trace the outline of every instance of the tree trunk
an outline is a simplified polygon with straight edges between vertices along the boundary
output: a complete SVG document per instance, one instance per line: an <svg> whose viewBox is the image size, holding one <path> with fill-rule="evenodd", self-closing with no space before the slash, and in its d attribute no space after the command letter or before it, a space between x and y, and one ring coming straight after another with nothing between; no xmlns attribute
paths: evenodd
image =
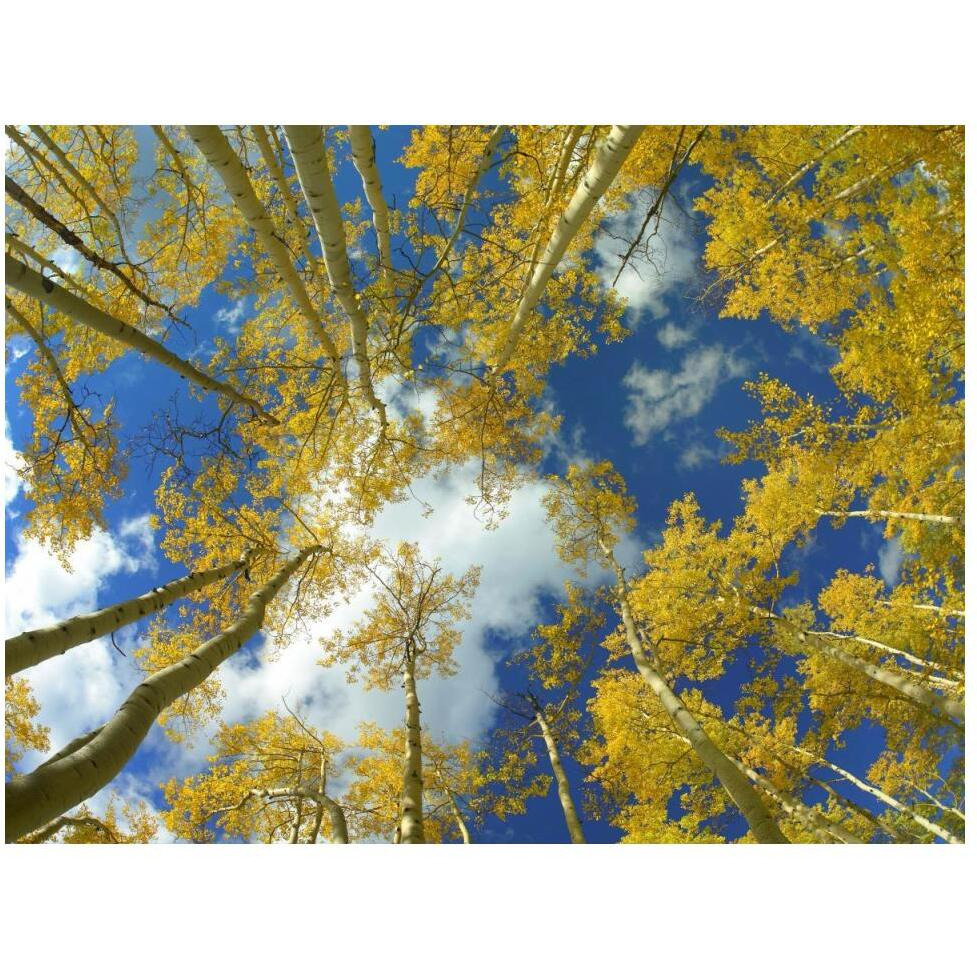
<svg viewBox="0 0 977 977"><path fill-rule="evenodd" d="M278 424L278 420L262 408L255 400L243 395L226 383L213 379L171 352L161 344L133 327L93 306L40 274L8 254L5 258L6 285L62 313L80 324L123 344L139 351L155 361L205 389L227 397L234 402L246 407L268 424Z"/></svg>
<svg viewBox="0 0 977 977"><path fill-rule="evenodd" d="M839 803L855 814L866 820L897 843L905 843L912 840L903 835L881 820L872 812L839 793L832 785L808 773L802 775L812 784L822 789Z"/></svg>
<svg viewBox="0 0 977 977"><path fill-rule="evenodd" d="M5 674L9 676L116 630L162 609L177 600L196 592L246 566L249 559L245 557L209 570L196 572L174 580L145 594L92 613L80 615L51 626L26 632L5 640Z"/></svg>
<svg viewBox="0 0 977 977"><path fill-rule="evenodd" d="M883 606L891 607L895 608L906 607L913 609L935 613L943 616L965 618L965 610L948 609L939 605L931 604L915 604L907 605L891 602L893 601L882 601Z"/></svg>
<svg viewBox="0 0 977 977"><path fill-rule="evenodd" d="M863 131L863 126L854 126L847 130L820 153L796 169L792 174L767 200L764 204L764 210L768 209L784 193L800 180L808 172L828 155L840 147L851 138Z"/></svg>
<svg viewBox="0 0 977 977"><path fill-rule="evenodd" d="M597 202L609 187L643 130L645 126L613 126L600 148L596 159L583 179L563 213L535 270L528 286L524 291L501 352L494 366L495 373L505 370L524 329L529 317L539 300L554 270L562 259L570 243Z"/></svg>
<svg viewBox="0 0 977 977"><path fill-rule="evenodd" d="M12 841L61 815L97 792L117 775L136 752L162 710L198 686L262 627L267 605L306 560L322 548L315 546L302 550L250 598L244 613L233 625L200 646L190 655L150 676L134 690L110 720L100 728L81 737L61 751L58 759L43 763L31 773L8 782L6 786L6 840Z"/></svg>
<svg viewBox="0 0 977 977"><path fill-rule="evenodd" d="M220 179L264 251L270 258L292 296L293 300L331 359L337 379L342 383L342 372L337 349L322 323L321 316L317 313L292 261L290 253L276 232L274 224L257 197L243 164L218 126L186 126L191 138Z"/></svg>
<svg viewBox="0 0 977 977"><path fill-rule="evenodd" d="M963 680L963 674L948 666L922 659L902 650L874 640L853 634L847 634L831 631L818 632L808 631L811 635L837 639L854 641L879 650L887 654L902 658L910 663L926 670L942 671L954 676L959 680ZM955 686L959 682L951 679L938 679L934 676L929 676L926 681L936 681L941 685Z"/></svg>
<svg viewBox="0 0 977 977"><path fill-rule="evenodd" d="M750 781L712 741L701 726L688 711L681 699L664 680L645 651L631 611L626 582L623 570L610 549L601 543L602 550L612 563L617 577L618 604L627 641L637 668L643 679L653 690L678 731L687 738L692 747L707 768L716 776L746 820L755 839L761 843L790 843L783 834Z"/></svg>
<svg viewBox="0 0 977 977"><path fill-rule="evenodd" d="M135 295L145 304L159 309L168 316L173 316L170 308L150 296L131 279L120 267L117 263L107 260L85 244L85 242L32 197L15 181L8 176L5 179L5 189L7 194L29 213L95 266L109 272L122 282L129 291Z"/></svg>
<svg viewBox="0 0 977 977"><path fill-rule="evenodd" d="M878 788L862 780L855 775L824 758L816 755L800 747L792 747L796 752L811 759L814 764L820 766L826 766L859 788L893 809L909 816L929 832L947 842L953 844L961 844L961 840L946 829L930 821L890 795Z"/></svg>
<svg viewBox="0 0 977 977"><path fill-rule="evenodd" d="M303 255L310 270L315 266L308 246L308 237L305 224L299 215L295 199L291 191L280 162L263 125L253 125L250 127L266 167L274 180L290 220L294 225L302 247Z"/></svg>
<svg viewBox="0 0 977 977"><path fill-rule="evenodd" d="M375 143L369 126L350 125L348 129L353 162L362 180L364 191L372 211L374 228L377 239L378 258L387 307L393 310L396 300L390 241L389 214L376 164Z"/></svg>
<svg viewBox="0 0 977 977"><path fill-rule="evenodd" d="M732 762L748 777L777 801L786 813L808 826L819 838L830 843L837 841L848 844L863 844L862 840L839 825L835 824L819 812L798 799L782 791L761 774L731 757Z"/></svg>
<svg viewBox="0 0 977 977"><path fill-rule="evenodd" d="M550 762L557 785L559 798L572 843L582 844L586 842L581 823L577 813L567 776L563 767L555 739L549 726L545 719L541 708L535 708L535 720L541 731L547 750Z"/></svg>
<svg viewBox="0 0 977 977"><path fill-rule="evenodd" d="M455 798L453 791L449 788L440 768L436 768L437 778L447 799L464 844L470 844L471 840L470 833L460 808Z"/></svg>
<svg viewBox="0 0 977 977"><path fill-rule="evenodd" d="M889 687L928 710L934 709L949 718L963 724L965 719L964 700L941 695L923 686L903 674L880 667L849 654L822 637L816 632L794 632L802 641L809 637L816 638L817 651L842 663L876 681Z"/></svg>
<svg viewBox="0 0 977 977"><path fill-rule="evenodd" d="M753 605L750 610L756 615L774 622L800 641L814 645L817 653L821 653L838 661L876 681L889 687L928 710L934 709L962 725L965 718L964 701L935 693L904 674L880 667L849 654L833 644L822 632L794 630L778 613ZM808 642L808 638L813 638L814 642ZM726 600L720 596L719 601Z"/></svg>
<svg viewBox="0 0 977 977"><path fill-rule="evenodd" d="M941 524L957 525L962 521L959 517L946 515L884 510L849 510L845 511L823 510L817 509L818 515L836 518L843 518L860 517L870 519L902 519Z"/></svg>
<svg viewBox="0 0 977 977"><path fill-rule="evenodd" d="M339 204L330 175L322 128L318 126L284 126L285 134L306 202L311 212L323 253L330 284L350 321L353 352L358 368L358 383L365 399L378 414L382 433L387 425L386 406L377 396L373 387L371 366L368 351L368 322L352 285L352 273L346 248L346 237Z"/></svg>
<svg viewBox="0 0 977 977"><path fill-rule="evenodd" d="M416 686L413 648L405 652L404 671L404 682L406 711L405 724L406 728L404 776L401 801L401 818L398 832L400 843L406 844L424 843L422 798L423 791L420 712Z"/></svg>

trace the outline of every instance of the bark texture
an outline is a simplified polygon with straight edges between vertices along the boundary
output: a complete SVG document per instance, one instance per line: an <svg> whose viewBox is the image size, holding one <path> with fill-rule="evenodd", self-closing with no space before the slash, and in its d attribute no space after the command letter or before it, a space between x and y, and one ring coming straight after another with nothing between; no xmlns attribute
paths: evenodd
<svg viewBox="0 0 977 977"><path fill-rule="evenodd" d="M395 300L395 286L391 254L389 220L389 211L383 195L382 186L376 163L375 143L369 126L358 126L352 125L348 127L353 163L362 180L364 191L371 208L377 242L378 256L385 300L392 309Z"/></svg>
<svg viewBox="0 0 977 977"><path fill-rule="evenodd" d="M405 722L406 731L404 777L401 800L401 817L398 835L401 844L411 844L424 843L422 800L423 790L420 709L416 686L413 650L409 648L405 654L404 675L405 705L406 709Z"/></svg>
<svg viewBox="0 0 977 977"><path fill-rule="evenodd" d="M747 821L751 832L759 843L790 843L780 830L752 783L714 743L661 675L645 649L632 614L624 572L608 547L602 545L603 552L613 563L617 579L618 602L627 641L637 668L642 677L655 693L678 732L685 737L704 764L717 778Z"/></svg>
<svg viewBox="0 0 977 977"><path fill-rule="evenodd" d="M254 233L262 249L271 259L278 273L286 285L296 305L332 361L337 376L342 376L337 348L324 328L320 315L316 311L292 261L289 251L277 233L273 222L258 198L243 165L219 126L186 126L191 138L224 185L248 226Z"/></svg>
<svg viewBox="0 0 977 977"><path fill-rule="evenodd" d="M89 642L158 611L177 600L196 592L246 566L247 558L240 559L205 571L196 572L174 580L145 594L92 613L80 615L49 627L25 632L5 641L5 674L9 676L62 653L73 647Z"/></svg>
<svg viewBox="0 0 977 977"><path fill-rule="evenodd" d="M347 253L345 232L339 203L330 175L322 128L318 126L284 126L285 134L306 202L311 212L324 257L330 284L350 322L353 353L358 369L358 384L365 399L378 414L382 431L387 427L386 405L375 394L368 350L369 325L352 283L352 273Z"/></svg>
<svg viewBox="0 0 977 977"><path fill-rule="evenodd" d="M559 799L572 843L585 844L586 840L570 789L570 785L561 761L556 741L541 709L536 708L535 720L540 729L546 746L549 759L557 785Z"/></svg>

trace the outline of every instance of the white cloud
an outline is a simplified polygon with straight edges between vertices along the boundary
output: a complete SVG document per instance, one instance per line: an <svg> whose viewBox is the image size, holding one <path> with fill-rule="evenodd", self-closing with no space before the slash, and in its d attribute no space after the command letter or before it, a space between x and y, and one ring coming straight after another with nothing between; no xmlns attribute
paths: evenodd
<svg viewBox="0 0 977 977"><path fill-rule="evenodd" d="M18 469L22 463L22 456L13 446L9 422L5 417L4 426L4 432L3 453L2 457L4 469L4 494L5 506L10 506L14 501L22 488L23 482L18 473Z"/></svg>
<svg viewBox="0 0 977 977"><path fill-rule="evenodd" d="M628 302L630 320L636 320L648 310L655 319L667 315L665 296L671 291L694 280L697 272L698 256L687 220L677 207L667 203L658 232L635 251L628 265L620 275L613 289ZM598 238L595 249L597 273L609 289L621 266L622 257L631 242L636 239L653 197L650 191L634 195L627 210L608 219L605 224L605 232Z"/></svg>
<svg viewBox="0 0 977 977"><path fill-rule="evenodd" d="M680 452L677 463L677 467L682 470L689 471L698 470L708 465L719 461L723 455L719 448L711 447L701 442L691 442Z"/></svg>
<svg viewBox="0 0 977 977"><path fill-rule="evenodd" d="M541 501L546 485L535 480L514 492L508 516L496 530L486 531L464 499L470 492L474 469L466 466L441 479L425 478L413 486L417 497L432 506L435 514L425 519L422 504L414 499L387 507L379 516L372 534L395 543L402 540L416 541L429 559L439 555L446 571L459 576L473 563L483 566L481 581L471 605L472 619L461 624L462 640L454 652L459 671L449 679L430 678L418 683L424 723L433 735L453 739L481 736L490 726L495 706L485 694L497 690L495 668L498 655L491 639L492 632L516 639L537 624L541 595L562 595L562 582L573 574L554 553L552 532L545 520ZM300 707L311 722L345 738L352 738L359 722L371 719L390 729L403 721L402 690L367 692L346 682L344 668L319 666L319 638L354 623L371 603L370 588L363 588L326 618L310 623L309 633L291 641L274 662L254 669L246 658L228 660L219 673L227 695L223 718L229 722L246 721L269 709L280 708L283 695L292 708ZM636 565L641 550L638 541L628 538L618 548L623 563Z"/></svg>
<svg viewBox="0 0 977 977"><path fill-rule="evenodd" d="M900 535L884 540L878 551L879 571L882 577L890 588L898 584L900 571L904 560L907 555L902 546Z"/></svg>
<svg viewBox="0 0 977 977"><path fill-rule="evenodd" d="M656 335L660 344L667 349L675 349L689 344L694 337L694 330L690 328L683 328L669 322L659 329Z"/></svg>
<svg viewBox="0 0 977 977"><path fill-rule="evenodd" d="M239 331L238 324L245 315L247 310L247 301L246 297L241 297L230 306L219 310L214 315L214 321L227 327L228 332L235 333Z"/></svg>
<svg viewBox="0 0 977 977"><path fill-rule="evenodd" d="M717 344L700 348L686 354L679 369L675 373L664 370L649 370L636 361L631 366L624 378L623 385L630 391L624 417L624 423L632 433L635 444L644 445L656 433L667 428L675 420L697 415L725 381L745 375L750 364L734 352Z"/></svg>

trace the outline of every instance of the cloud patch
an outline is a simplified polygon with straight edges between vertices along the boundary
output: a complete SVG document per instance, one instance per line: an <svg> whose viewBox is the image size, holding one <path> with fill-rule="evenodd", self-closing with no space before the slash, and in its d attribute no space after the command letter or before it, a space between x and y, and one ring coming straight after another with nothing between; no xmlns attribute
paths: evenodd
<svg viewBox="0 0 977 977"><path fill-rule="evenodd" d="M671 350L688 345L693 339L695 334L693 329L680 327L673 323L669 322L657 331L656 336L660 344L665 348Z"/></svg>
<svg viewBox="0 0 977 977"><path fill-rule="evenodd" d="M646 237L612 287L630 242L636 239L655 192L653 187L632 196L627 210L608 219L595 247L596 271L607 288L613 288L628 304L628 317L634 323L648 311L654 319L667 315L666 295L696 279L698 266L698 255L689 223L679 208L670 202L666 203L657 235Z"/></svg>
<svg viewBox="0 0 977 977"><path fill-rule="evenodd" d="M239 324L247 312L247 301L246 297L241 297L230 306L219 310L213 316L215 322L222 326L226 327L227 331L233 334L239 331Z"/></svg>
<svg viewBox="0 0 977 977"><path fill-rule="evenodd" d="M637 361L633 362L622 382L628 393L624 417L625 426L631 431L635 445L644 445L658 432L668 428L673 422L697 415L716 393L722 383L734 378L745 376L750 366L749 362L723 346L715 344L686 353L677 371L649 370Z"/></svg>

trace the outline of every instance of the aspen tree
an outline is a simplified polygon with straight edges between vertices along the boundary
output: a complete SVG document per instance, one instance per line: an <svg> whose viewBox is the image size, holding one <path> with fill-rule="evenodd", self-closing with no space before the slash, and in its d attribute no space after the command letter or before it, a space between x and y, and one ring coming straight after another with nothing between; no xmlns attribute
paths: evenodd
<svg viewBox="0 0 977 977"><path fill-rule="evenodd" d="M274 225L255 194L254 189L239 158L218 126L186 126L187 130L197 147L220 178L248 226L253 232L287 287L294 302L330 359L336 377L342 377L339 353L333 340L324 327L321 316L316 310L308 293L295 268L290 255L276 232Z"/></svg>
<svg viewBox="0 0 977 977"><path fill-rule="evenodd" d="M317 126L285 126L285 132L303 193L317 232L332 290L337 296L350 322L352 349L359 370L358 381L363 396L378 415L382 434L386 432L387 422L386 405L377 397L374 387L368 345L369 326L358 296L354 291L342 217L330 174L322 128Z"/></svg>
<svg viewBox="0 0 977 977"><path fill-rule="evenodd" d="M614 556L614 547L621 533L632 528L634 504L625 493L623 481L608 462L580 468L571 464L565 478L552 477L550 492L545 503L548 517L556 527L558 553L567 562L584 563L594 555L614 572L616 579L615 596L627 644L639 673L658 697L677 730L689 740L700 759L722 784L746 819L757 841L764 843L787 843L751 782L713 742L663 677L656 665L654 653L642 639L632 611L628 582L623 568Z"/></svg>
<svg viewBox="0 0 977 977"><path fill-rule="evenodd" d="M156 588L146 594L116 604L102 610L79 616L48 627L26 632L5 640L5 674L9 676L64 652L71 648L108 634L149 614L156 613L173 602L247 567L249 557L245 557L211 569L192 573Z"/></svg>
<svg viewBox="0 0 977 977"><path fill-rule="evenodd" d="M376 585L376 601L361 623L346 633L340 632L323 642L323 664L348 664L352 680L365 673L365 688L389 689L400 676L405 698L405 738L398 835L399 843L423 843L425 839L423 821L423 781L420 702L416 682L436 671L443 676L452 674L455 667L450 654L461 636L451 625L468 616L467 605L478 583L479 568L473 566L460 579L444 573L438 562L426 562L415 544L401 543L395 552L387 552L378 568L369 568Z"/></svg>
<svg viewBox="0 0 977 977"><path fill-rule="evenodd" d="M532 271L532 276L521 298L504 343L493 366L496 373L505 370L519 340L529 315L539 300L548 281L580 226L611 183L642 131L643 126L613 126L602 145L595 162L583 179L553 232L540 260Z"/></svg>
<svg viewBox="0 0 977 977"><path fill-rule="evenodd" d="M248 841L303 843L314 844L325 838L341 845L350 841L342 798L333 797L331 784L338 771L338 756L345 744L327 731L320 731L289 710L288 716L270 712L249 723L230 725L221 723L213 739L214 752L207 758L208 770L180 781L172 780L162 786L169 808L164 815L165 824L179 836L198 842L215 840L218 833Z"/></svg>
<svg viewBox="0 0 977 977"><path fill-rule="evenodd" d="M6 838L14 840L64 813L99 790L117 775L136 751L161 711L171 703L194 688L261 628L267 606L296 571L322 547L311 547L298 553L252 595L245 613L225 631L200 645L193 655L151 676L134 690L112 718L102 726L78 738L30 773L17 778L6 785Z"/></svg>
<svg viewBox="0 0 977 977"><path fill-rule="evenodd" d="M246 408L269 424L278 424L277 419L267 412L255 400L240 393L228 384L210 377L186 361L178 357L157 341L72 294L8 254L5 258L6 285L59 311L85 326L111 339L135 349L204 389L217 393Z"/></svg>

